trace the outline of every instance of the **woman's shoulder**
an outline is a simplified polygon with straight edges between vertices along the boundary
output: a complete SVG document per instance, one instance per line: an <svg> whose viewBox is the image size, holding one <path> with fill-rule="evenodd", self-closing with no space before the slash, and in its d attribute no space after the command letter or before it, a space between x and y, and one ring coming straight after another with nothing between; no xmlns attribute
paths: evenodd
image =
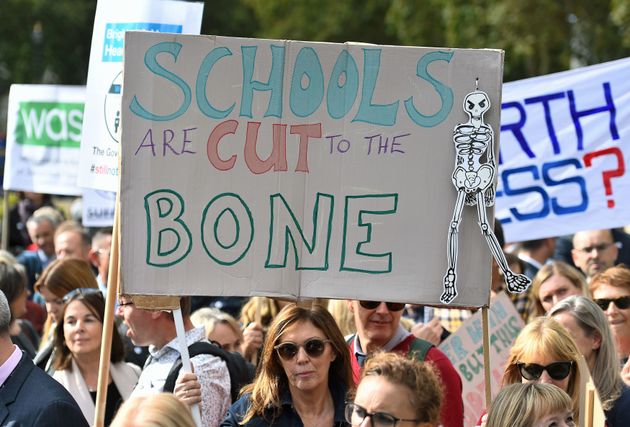
<svg viewBox="0 0 630 427"><path fill-rule="evenodd" d="M63 385L67 387L71 383L76 380L76 374L73 370L69 369L64 369L62 370L56 370L51 374L52 378Z"/></svg>
<svg viewBox="0 0 630 427"><path fill-rule="evenodd" d="M245 393L239 397L239 399L234 402L229 409L227 415L221 424L221 427L235 427L240 426L245 414L249 408L251 404L251 393Z"/></svg>
<svg viewBox="0 0 630 427"><path fill-rule="evenodd" d="M628 425L628 421L630 421L630 388L624 385L622 391L620 395L615 402L611 410L606 412L607 423L609 427L615 427Z"/></svg>

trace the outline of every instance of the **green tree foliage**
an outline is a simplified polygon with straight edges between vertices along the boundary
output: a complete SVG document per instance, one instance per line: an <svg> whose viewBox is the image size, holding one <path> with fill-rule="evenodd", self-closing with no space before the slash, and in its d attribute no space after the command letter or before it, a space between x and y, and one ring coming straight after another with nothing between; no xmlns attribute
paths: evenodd
<svg viewBox="0 0 630 427"><path fill-rule="evenodd" d="M546 74L567 69L574 64L589 65L630 55L630 0L342 0L214 0L205 3L201 34L338 42L355 41L370 43L443 47L496 48L505 50L505 81ZM40 83L45 75L47 82L66 84L84 84L86 80L96 0L0 0L0 13L4 21L0 28L0 94L7 93L10 83Z"/></svg>
<svg viewBox="0 0 630 427"><path fill-rule="evenodd" d="M630 54L630 3L626 0L568 0L562 1L526 0L392 0L386 19L403 44L479 48L497 48L505 50L505 81L537 76L568 69L573 63L587 65L624 57Z"/></svg>
<svg viewBox="0 0 630 427"><path fill-rule="evenodd" d="M92 32L96 3L92 0L57 0L53 2L45 0L1 0L0 5L0 14L3 18L3 22L0 26L0 93L6 93L11 83L40 83L45 73L48 81L63 84L84 84L86 80Z"/></svg>
<svg viewBox="0 0 630 427"><path fill-rule="evenodd" d="M257 36L267 38L339 42L352 41L383 44L398 44L398 37L390 31L384 19L392 0L243 0L254 9L260 26Z"/></svg>

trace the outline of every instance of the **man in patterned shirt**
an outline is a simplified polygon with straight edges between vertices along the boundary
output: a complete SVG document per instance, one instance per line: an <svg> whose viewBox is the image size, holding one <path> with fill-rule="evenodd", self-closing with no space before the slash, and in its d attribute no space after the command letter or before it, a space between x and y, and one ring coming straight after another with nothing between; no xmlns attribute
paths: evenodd
<svg viewBox="0 0 630 427"><path fill-rule="evenodd" d="M174 321L171 312L146 310L135 307L131 296L121 295L117 312L128 328L127 335L136 346L149 346L150 355L144 367L132 396L137 395L162 392L168 374L174 363L180 358L180 353ZM227 412L231 403L230 388L230 378L225 362L219 358L208 354L201 354L190 359L201 387L201 402L202 424L206 426L218 426ZM188 346L196 342L206 340L204 327L194 328L190 320L190 297L182 297L180 304L186 332L186 341Z"/></svg>

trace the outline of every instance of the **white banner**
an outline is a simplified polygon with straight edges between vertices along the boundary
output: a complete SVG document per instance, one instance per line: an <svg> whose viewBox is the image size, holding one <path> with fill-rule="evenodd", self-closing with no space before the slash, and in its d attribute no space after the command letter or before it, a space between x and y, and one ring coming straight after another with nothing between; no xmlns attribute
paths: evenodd
<svg viewBox="0 0 630 427"><path fill-rule="evenodd" d="M576 231L626 226L630 221L630 176L625 171L630 157L630 58L574 70L505 84L501 117L501 151L496 214L503 224L507 241L514 242L570 234Z"/></svg>
<svg viewBox="0 0 630 427"><path fill-rule="evenodd" d="M9 97L7 132L7 143L3 186L5 190L26 191L62 195L80 195L81 191L77 186L77 175L79 160L81 132L85 94L85 86L27 85L11 85Z"/></svg>
<svg viewBox="0 0 630 427"><path fill-rule="evenodd" d="M447 356L461 377L463 386L462 395L464 403L464 426L474 426L486 408L485 401L485 383L482 312L478 311L470 318L454 333L441 343L439 347ZM489 311L489 356L490 360L492 397L494 398L501 388L504 369L513 343L520 331L524 326L524 322L505 292L501 292L492 302Z"/></svg>
<svg viewBox="0 0 630 427"><path fill-rule="evenodd" d="M82 224L86 227L108 227L113 225L115 211L116 193L101 190L87 189L83 189L82 208Z"/></svg>
<svg viewBox="0 0 630 427"><path fill-rule="evenodd" d="M124 48L124 33L128 30L142 30L152 32L199 34L203 10L203 2L190 2L166 0L100 0L97 5L92 42L87 83L87 99L85 109L85 123L81 149L81 156L79 176L79 186L110 191L118 191L118 155L121 125L120 105L122 86L122 67Z"/></svg>
<svg viewBox="0 0 630 427"><path fill-rule="evenodd" d="M121 267L125 292L163 294L258 295L379 299L439 304L447 262L446 242L457 195L452 179L455 163L454 127L470 119L463 107L465 96L475 90L475 79L494 105L486 115L486 123L498 130L502 66L502 51L319 43L128 32L126 38L123 103L122 246ZM453 306L487 305L490 279L490 253L479 226L476 207L466 207L459 231L459 294Z"/></svg>

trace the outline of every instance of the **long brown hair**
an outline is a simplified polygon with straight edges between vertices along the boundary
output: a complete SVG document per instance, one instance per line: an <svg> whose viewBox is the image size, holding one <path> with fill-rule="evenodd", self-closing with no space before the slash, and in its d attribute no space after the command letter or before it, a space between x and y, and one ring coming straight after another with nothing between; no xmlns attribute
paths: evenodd
<svg viewBox="0 0 630 427"><path fill-rule="evenodd" d="M72 354L65 344L64 323L65 312L70 303L77 301L81 302L97 319L101 324L103 323L105 307L105 301L102 294L98 292L78 293L74 295L65 302L61 316L55 328L54 347L56 355L53 365L55 370L63 370L71 368ZM115 326L112 331L111 355L110 359L112 363L116 363L121 362L124 358L124 344Z"/></svg>
<svg viewBox="0 0 630 427"><path fill-rule="evenodd" d="M53 261L42 273L34 285L35 291L40 292L42 286L46 288L52 293L59 298L63 298L68 292L78 288L98 288L95 276L88 263L84 260L72 258L65 258Z"/></svg>
<svg viewBox="0 0 630 427"><path fill-rule="evenodd" d="M41 292L41 289L45 287L58 298L62 298L69 292L78 288L98 288L95 276L87 262L79 259L71 258L53 260L43 271L34 286L35 292ZM49 314L44 325L40 349L45 348L48 343L48 337L54 322Z"/></svg>
<svg viewBox="0 0 630 427"><path fill-rule="evenodd" d="M336 357L329 367L329 387L342 385L348 391L354 388L348 347L341 332L331 314L324 308L318 305L308 308L301 307L291 304L278 313L269 328L262 352L262 356L254 382L244 387L240 393L251 392L251 404L241 424L245 424L256 416L265 417L267 411L271 409L273 418L279 417L281 410L281 394L288 389L288 379L277 354L274 348L289 326L299 322L308 322L320 329L329 340ZM272 423L274 420L265 420Z"/></svg>

